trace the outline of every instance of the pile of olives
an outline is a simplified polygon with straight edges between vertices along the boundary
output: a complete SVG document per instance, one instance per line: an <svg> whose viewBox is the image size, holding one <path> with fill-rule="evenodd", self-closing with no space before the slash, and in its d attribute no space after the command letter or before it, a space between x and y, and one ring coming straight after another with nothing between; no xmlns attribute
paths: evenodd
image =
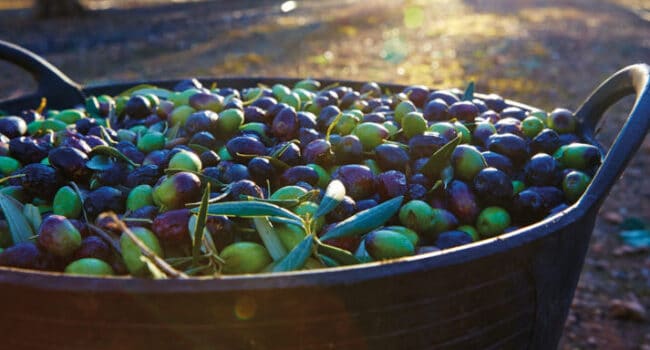
<svg viewBox="0 0 650 350"><path fill-rule="evenodd" d="M87 98L84 106L63 110L47 109L47 101L17 115L0 116L0 210L0 266L90 275L125 275L159 278L288 271L358 264L448 249L503 234L534 223L563 210L580 198L601 162L600 150L577 136L579 122L570 110L559 108L550 113L513 107L497 94L475 96L472 90L432 90L423 86L409 86L400 91L390 91L375 83L365 83L357 90L341 84L324 85L310 78L291 85L260 85L242 89L204 85L189 78L170 90L142 84L115 96L100 95Z"/></svg>

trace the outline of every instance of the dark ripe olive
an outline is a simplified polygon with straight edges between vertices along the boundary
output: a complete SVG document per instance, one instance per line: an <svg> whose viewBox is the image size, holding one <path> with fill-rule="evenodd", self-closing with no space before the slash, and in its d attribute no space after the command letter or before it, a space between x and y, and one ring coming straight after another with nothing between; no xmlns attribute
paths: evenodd
<svg viewBox="0 0 650 350"><path fill-rule="evenodd" d="M247 167L242 164L235 163L228 166L224 168L220 175L219 180L225 183L230 183L241 180L250 179L250 174Z"/></svg>
<svg viewBox="0 0 650 350"><path fill-rule="evenodd" d="M351 87L340 85L331 89L338 97L340 99L347 93L352 91Z"/></svg>
<svg viewBox="0 0 650 350"><path fill-rule="evenodd" d="M372 113L380 113L385 114L390 113L394 110L388 105L383 105L373 109Z"/></svg>
<svg viewBox="0 0 650 350"><path fill-rule="evenodd" d="M234 226L232 222L228 217L224 216L211 216L206 217L206 228L212 237L216 247L218 251L222 251L226 247L234 242L235 234Z"/></svg>
<svg viewBox="0 0 650 350"><path fill-rule="evenodd" d="M377 200L373 199L361 199L356 202L356 211L359 212L372 208L378 205L378 204Z"/></svg>
<svg viewBox="0 0 650 350"><path fill-rule="evenodd" d="M51 143L41 142L28 136L26 137L22 137L14 138L9 141L9 152L11 156L19 161L23 164L34 163L40 162L43 158L47 157L48 153L52 147Z"/></svg>
<svg viewBox="0 0 650 350"><path fill-rule="evenodd" d="M346 135L341 137L338 143L333 147L336 161L337 164L344 164L357 163L362 161L363 157L363 146L359 138L355 135Z"/></svg>
<svg viewBox="0 0 650 350"><path fill-rule="evenodd" d="M423 115L426 120L431 121L446 121L451 119L449 112L449 108L447 104L443 99L437 98L438 99L431 100L424 106L423 111Z"/></svg>
<svg viewBox="0 0 650 350"><path fill-rule="evenodd" d="M348 218L353 215L356 211L356 202L350 197L346 195L343 199L331 212L326 215L327 222L337 222L342 221Z"/></svg>
<svg viewBox="0 0 650 350"><path fill-rule="evenodd" d="M314 190L315 188L315 186L308 183L304 181L300 181L295 183L295 186L301 187L304 189L308 191Z"/></svg>
<svg viewBox="0 0 650 350"><path fill-rule="evenodd" d="M435 246L441 249L448 249L454 247L465 245L473 242L471 235L466 232L457 230L453 230L440 233L437 238L435 242Z"/></svg>
<svg viewBox="0 0 650 350"><path fill-rule="evenodd" d="M520 164L526 161L528 157L528 149L526 141L517 135L507 133L505 134L497 134L491 135L488 139L487 146L489 150L506 156L511 159L513 163Z"/></svg>
<svg viewBox="0 0 650 350"><path fill-rule="evenodd" d="M557 108L552 111L547 120L549 128L553 129L560 134L567 134L575 132L577 125L577 120L573 113L570 110L562 108Z"/></svg>
<svg viewBox="0 0 650 350"><path fill-rule="evenodd" d="M152 221L159 213L158 207L151 205L146 205L139 208L129 213L128 218L147 219ZM151 230L151 223L146 221L126 221L127 225L130 227L144 227Z"/></svg>
<svg viewBox="0 0 650 350"><path fill-rule="evenodd" d="M146 97L139 95L135 95L130 98L127 102L124 108L124 111L127 116L134 119L141 119L145 118L153 112L152 108L151 103Z"/></svg>
<svg viewBox="0 0 650 350"><path fill-rule="evenodd" d="M214 151L210 150L206 150L200 154L199 158L203 167L206 167L215 166L219 163L221 159L219 155Z"/></svg>
<svg viewBox="0 0 650 350"><path fill-rule="evenodd" d="M397 170L403 172L405 171L407 164L408 166L409 157L408 153L402 148L394 144L382 144L374 148L375 154L375 158L380 168L385 171L388 170Z"/></svg>
<svg viewBox="0 0 650 350"><path fill-rule="evenodd" d="M418 108L422 108L425 104L429 97L430 90L426 86L418 85L407 86L402 92L407 95L409 100Z"/></svg>
<svg viewBox="0 0 650 350"><path fill-rule="evenodd" d="M154 164L148 164L136 168L129 172L125 179L124 184L128 187L134 187L140 185L145 184L153 186L161 175L160 167Z"/></svg>
<svg viewBox="0 0 650 350"><path fill-rule="evenodd" d="M402 172L394 170L389 170L378 175L376 183L377 192L382 200L386 200L400 196L404 195L408 190L407 182L406 177Z"/></svg>
<svg viewBox="0 0 650 350"><path fill-rule="evenodd" d="M286 108L287 108L291 107L287 104L281 102L271 106L265 110L265 120L270 123L277 115L280 111Z"/></svg>
<svg viewBox="0 0 650 350"><path fill-rule="evenodd" d="M97 146L103 145L104 146L108 145L106 141L105 141L99 137L92 135L87 135L83 137L83 141L87 143L89 147L93 148Z"/></svg>
<svg viewBox="0 0 650 350"><path fill-rule="evenodd" d="M79 133L83 135L87 134L91 127L97 126L97 122L96 119L92 118L83 118L78 120L75 123L75 130Z"/></svg>
<svg viewBox="0 0 650 350"><path fill-rule="evenodd" d="M408 179L408 183L411 184L419 184L425 187L429 188L433 186L434 182L432 179L422 173L415 173Z"/></svg>
<svg viewBox="0 0 650 350"><path fill-rule="evenodd" d="M529 186L557 186L560 182L562 178L562 171L557 161L551 156L545 153L539 153L532 157L526 164L524 169L526 182Z"/></svg>
<svg viewBox="0 0 650 350"><path fill-rule="evenodd" d="M343 184L346 190L347 195L356 200L363 199L372 196L375 192L375 179L371 170L367 166L352 164L344 165L340 167L333 173L332 178L340 180Z"/></svg>
<svg viewBox="0 0 650 350"><path fill-rule="evenodd" d="M254 182L261 184L265 184L267 180L273 179L275 170L273 166L268 159L260 157L255 157L250 160L248 164L248 171L251 178Z"/></svg>
<svg viewBox="0 0 650 350"><path fill-rule="evenodd" d="M111 255L111 248L104 240L97 236L88 236L81 241L81 246L75 251L73 256L73 260L76 260L84 258L94 258L99 259L105 261L110 261Z"/></svg>
<svg viewBox="0 0 650 350"><path fill-rule="evenodd" d="M299 123L299 127L302 128L315 129L317 126L317 119L315 115L313 113L305 111L299 111L297 114L298 121Z"/></svg>
<svg viewBox="0 0 650 350"><path fill-rule="evenodd" d="M216 149L219 145L219 141L210 133L206 131L202 131L194 134L188 143L190 145L194 144L202 146L209 149Z"/></svg>
<svg viewBox="0 0 650 350"><path fill-rule="evenodd" d="M222 87L212 91L223 97L227 97L231 95L232 95L239 98L240 96L240 94L238 90L230 87Z"/></svg>
<svg viewBox="0 0 650 350"><path fill-rule="evenodd" d="M205 131L215 134L217 131L217 126L219 115L216 113L209 110L205 110L203 111L195 112L188 117L184 125L184 127L188 135L193 135L198 132Z"/></svg>
<svg viewBox="0 0 650 350"><path fill-rule="evenodd" d="M86 176L90 171L84 166L88 159L88 156L80 150L70 147L58 147L50 150L48 157L50 164L64 174L67 178L78 180Z"/></svg>
<svg viewBox="0 0 650 350"><path fill-rule="evenodd" d="M542 202L547 213L554 207L560 204L564 201L564 193L561 189L554 186L530 186L527 190L535 191L541 195L543 202Z"/></svg>
<svg viewBox="0 0 650 350"><path fill-rule="evenodd" d="M347 91L341 98L339 103L339 107L342 109L346 109L348 108L354 104L360 99L360 95L359 92L355 91Z"/></svg>
<svg viewBox="0 0 650 350"><path fill-rule="evenodd" d="M489 109L493 110L498 113L499 112L500 112L508 106L504 99L504 98L497 94L492 93L484 97L483 96L483 100L488 107Z"/></svg>
<svg viewBox="0 0 650 350"><path fill-rule="evenodd" d="M521 121L515 118L509 118L503 118L498 121L494 124L495 130L496 128L497 133L502 134L508 133L518 135L516 136L524 137L525 135L522 130Z"/></svg>
<svg viewBox="0 0 650 350"><path fill-rule="evenodd" d="M473 104L477 107L479 111L479 115L484 113L488 111L489 109L487 105L486 105L484 101L476 98L475 97L472 101Z"/></svg>
<svg viewBox="0 0 650 350"><path fill-rule="evenodd" d="M251 180L239 180L232 183L230 187L230 199L234 201L245 200L242 196L249 196L257 198L263 198L263 194L261 188Z"/></svg>
<svg viewBox="0 0 650 350"><path fill-rule="evenodd" d="M299 128L299 124L297 115L295 109L292 107L287 107L277 113L273 120L271 128L271 133L276 137L281 140L286 141L290 140L296 137Z"/></svg>
<svg viewBox="0 0 650 350"><path fill-rule="evenodd" d="M26 124L28 124L34 121L39 121L44 119L43 115L41 115L38 111L32 110L22 110L19 117L23 119L24 120Z"/></svg>
<svg viewBox="0 0 650 350"><path fill-rule="evenodd" d="M325 132L328 127L339 114L341 114L341 110L337 106L331 105L323 108L320 112L317 118L317 127L319 131Z"/></svg>
<svg viewBox="0 0 650 350"><path fill-rule="evenodd" d="M107 211L112 211L116 213L122 213L125 209L125 195L119 190L115 188L106 186L102 186L91 192L87 195L83 203L83 207L89 217L93 218L97 217L100 213Z"/></svg>
<svg viewBox="0 0 650 350"><path fill-rule="evenodd" d="M319 92L313 100L314 104L320 108L321 109L331 105L337 105L338 103L338 95L332 91L330 90L325 90L327 91L323 91Z"/></svg>
<svg viewBox="0 0 650 350"><path fill-rule="evenodd" d="M318 164L324 166L328 166L332 164L334 156L330 142L324 139L317 139L308 143L303 152L303 158L306 163L313 163Z"/></svg>
<svg viewBox="0 0 650 350"><path fill-rule="evenodd" d="M147 155L143 161L143 165L156 165L162 169L167 168L169 161L171 158L170 153L172 151L165 149L163 150L155 150L151 152Z"/></svg>
<svg viewBox="0 0 650 350"><path fill-rule="evenodd" d="M410 184L409 183L408 188L406 195L406 200L425 200L426 196L427 196L428 188L420 184Z"/></svg>
<svg viewBox="0 0 650 350"><path fill-rule="evenodd" d="M532 223L541 219L547 214L542 196L537 191L526 189L518 193L514 198L511 209L513 214L512 217L514 221L524 225Z"/></svg>
<svg viewBox="0 0 650 350"><path fill-rule="evenodd" d="M190 96L188 102L190 106L196 110L209 110L215 112L220 112L223 108L224 102L224 98L220 95L208 92L199 92Z"/></svg>
<svg viewBox="0 0 650 350"><path fill-rule="evenodd" d="M317 139L321 136L318 132L317 130L310 128L305 128L301 127L299 130L298 135L298 140L300 141L300 145L307 145L311 142Z"/></svg>
<svg viewBox="0 0 650 350"><path fill-rule="evenodd" d="M249 158L241 157L240 154L247 155L266 155L267 153L266 147L264 145L261 141L253 137L249 136L238 136L229 140L226 144L226 148L229 154L236 160L240 162L247 162Z"/></svg>
<svg viewBox="0 0 650 350"><path fill-rule="evenodd" d="M188 225L191 214L190 209L182 209L170 210L160 214L154 219L152 226L152 231L158 238L163 243L172 245L176 245L185 243L189 243L190 239L189 229Z"/></svg>
<svg viewBox="0 0 650 350"><path fill-rule="evenodd" d="M484 121L488 122L492 124L496 124L501 118L499 114L491 109L480 114L478 117Z"/></svg>
<svg viewBox="0 0 650 350"><path fill-rule="evenodd" d="M438 133L432 132L425 132L422 134L413 136L408 142L409 150L409 154L412 159L427 157L429 157L448 142L446 138L442 136Z"/></svg>
<svg viewBox="0 0 650 350"><path fill-rule="evenodd" d="M258 107L262 109L262 110L266 110L270 108L272 106L277 104L278 102L274 97L270 96L262 96L250 104L250 106Z"/></svg>
<svg viewBox="0 0 650 350"><path fill-rule="evenodd" d="M180 92L182 92L189 89L196 88L194 89L199 89L203 88L202 84L196 78L193 78L189 79L184 79L180 81L173 87L173 91Z"/></svg>
<svg viewBox="0 0 650 350"><path fill-rule="evenodd" d="M464 182L457 180L453 180L448 186L446 190L446 194L449 210L458 218L461 223L468 224L473 224L480 210L474 194L470 187Z"/></svg>
<svg viewBox="0 0 650 350"><path fill-rule="evenodd" d="M468 101L459 101L449 106L448 112L451 117L457 119L462 122L474 122L474 120L479 114L479 110L472 102Z"/></svg>
<svg viewBox="0 0 650 350"><path fill-rule="evenodd" d="M284 152L277 157L280 160L284 162L289 165L297 165L302 163L301 155L301 151L298 145L292 142L288 146L284 151ZM273 153L273 151L278 150L285 147L286 143L279 143L274 147L270 153Z"/></svg>
<svg viewBox="0 0 650 350"><path fill-rule="evenodd" d="M367 104L366 105L362 111L365 114L371 113L372 111L378 107L382 106L382 100L379 98L373 98L369 99L366 99Z"/></svg>
<svg viewBox="0 0 650 350"><path fill-rule="evenodd" d="M63 216L57 215L50 215L42 221L38 231L38 246L59 257L70 257L81 245L82 238L80 233L70 221Z"/></svg>
<svg viewBox="0 0 650 350"><path fill-rule="evenodd" d="M367 82L362 85L360 89L360 93L365 95L367 96L378 97L382 95L381 89L379 85L375 82Z"/></svg>
<svg viewBox="0 0 650 350"><path fill-rule="evenodd" d="M134 162L140 164L145 159L145 154L138 149L135 145L127 141L122 141L114 146L128 158Z"/></svg>
<svg viewBox="0 0 650 350"><path fill-rule="evenodd" d="M456 147L452 153L450 164L453 168L454 176L455 177L464 181L471 182L479 171L487 167L487 163L480 152L473 146L462 144Z"/></svg>
<svg viewBox="0 0 650 350"><path fill-rule="evenodd" d="M523 110L517 107L507 107L505 108L499 112L502 119L505 118L513 118L521 121L522 120L526 118L526 112Z"/></svg>
<svg viewBox="0 0 650 350"><path fill-rule="evenodd" d="M374 113L369 113L364 115L362 121L362 122L383 123L386 121L386 117L384 113L372 112Z"/></svg>
<svg viewBox="0 0 650 350"><path fill-rule="evenodd" d="M431 101L436 99L440 99L444 101L447 105L451 105L455 103L460 101L460 99L454 94L449 91L445 90L438 90L430 93L427 100Z"/></svg>
<svg viewBox="0 0 650 350"><path fill-rule="evenodd" d="M6 249L0 253L0 266L4 266L11 267L29 269L43 269L45 266L45 255L33 242L21 242Z"/></svg>
<svg viewBox="0 0 650 350"><path fill-rule="evenodd" d="M131 166L125 163L117 162L112 164L109 168L98 171L95 172L93 178L100 184L106 186L116 186L124 183L127 176L132 168Z"/></svg>
<svg viewBox="0 0 650 350"><path fill-rule="evenodd" d="M87 154L93 149L85 140L85 138L83 138L78 134L69 133L64 137L62 141L60 141L59 147L71 147L77 149L86 154Z"/></svg>
<svg viewBox="0 0 650 350"><path fill-rule="evenodd" d="M3 134L9 138L13 138L23 136L27 131L27 126L26 122L22 118L15 116L7 116L3 117L0 117L0 133Z"/></svg>
<svg viewBox="0 0 650 350"><path fill-rule="evenodd" d="M582 140L578 135L574 134L560 134L559 136L559 140L561 145L569 145L573 143L578 143L582 142Z"/></svg>
<svg viewBox="0 0 650 350"><path fill-rule="evenodd" d="M317 184L319 179L318 174L313 168L307 166L301 165L291 167L284 171L280 177L280 183L282 186L286 186L295 184L300 181L303 181L313 186Z"/></svg>
<svg viewBox="0 0 650 350"><path fill-rule="evenodd" d="M64 180L59 171L50 166L38 163L32 163L34 164L29 164L11 174L14 175L23 175L25 176L9 179L9 185L22 186L23 188L29 195L38 197L46 200L51 201L59 188L63 185Z"/></svg>
<svg viewBox="0 0 650 350"><path fill-rule="evenodd" d="M504 172L510 176L514 175L514 167L512 161L507 157L501 154L490 151L486 151L481 153L482 154L488 165L490 167L496 168Z"/></svg>
<svg viewBox="0 0 650 350"><path fill-rule="evenodd" d="M485 146L488 138L492 135L496 133L495 127L490 122L485 121L476 123L475 127L472 133L472 139L474 144L481 146Z"/></svg>
<svg viewBox="0 0 650 350"><path fill-rule="evenodd" d="M257 122L262 123L266 123L269 119L265 110L260 107L256 106L246 106L243 111L244 113L244 119L245 123Z"/></svg>
<svg viewBox="0 0 650 350"><path fill-rule="evenodd" d="M243 105L242 101L238 98L231 98L224 106L223 108L224 110L231 109L243 110Z"/></svg>
<svg viewBox="0 0 650 350"><path fill-rule="evenodd" d="M473 182L474 190L481 203L485 206L502 205L509 203L512 199L514 191L511 178L504 172L491 166L480 171L474 178Z"/></svg>
<svg viewBox="0 0 650 350"><path fill-rule="evenodd" d="M551 129L544 129L536 135L530 142L529 146L532 154L540 153L544 153L548 154L553 155L556 150L562 145L560 137L557 132Z"/></svg>
<svg viewBox="0 0 650 350"><path fill-rule="evenodd" d="M422 157L424 158L418 158L412 161L411 164L411 171L415 172L419 172L421 171L423 166L428 162L428 158L426 157Z"/></svg>
<svg viewBox="0 0 650 350"><path fill-rule="evenodd" d="M89 227L86 223L76 219L68 219L72 224L80 233L82 238L89 237L92 233Z"/></svg>

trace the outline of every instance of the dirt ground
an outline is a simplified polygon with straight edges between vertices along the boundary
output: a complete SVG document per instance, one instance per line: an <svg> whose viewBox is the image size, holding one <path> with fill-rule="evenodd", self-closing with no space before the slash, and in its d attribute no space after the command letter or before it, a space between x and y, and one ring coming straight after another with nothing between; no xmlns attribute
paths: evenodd
<svg viewBox="0 0 650 350"><path fill-rule="evenodd" d="M102 6L118 3L123 7L92 11L82 18L33 21L28 10L11 8L23 1L0 2L0 38L20 44L44 56L75 80L87 84L140 79L197 76L263 76L321 77L421 84L442 88L463 87L470 81L476 81L478 92L492 92L548 110L558 107L577 108L590 91L609 75L626 65L638 62L650 63L650 4L645 0L478 0L366 1L356 0L284 1L222 0L167 5L151 4L156 2L102 2ZM629 249L618 238L620 220L637 217L650 223L650 138L644 143L603 205L592 238L590 248L561 344L560 349L650 349L650 311L646 311L645 321L628 316L617 316L613 300L638 300L638 305L650 310L650 255L648 250ZM20 96L35 87L29 76L6 64L0 63L0 97ZM617 133L633 101L628 97L609 112L601 135L607 145Z"/></svg>

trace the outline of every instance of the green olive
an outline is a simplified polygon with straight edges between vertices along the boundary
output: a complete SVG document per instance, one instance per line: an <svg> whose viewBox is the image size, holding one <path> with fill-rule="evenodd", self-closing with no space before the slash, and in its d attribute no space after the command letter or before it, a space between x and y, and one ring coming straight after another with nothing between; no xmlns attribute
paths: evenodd
<svg viewBox="0 0 650 350"><path fill-rule="evenodd" d="M511 221L509 213L504 209L500 207L487 207L481 211L477 219L476 224L477 231L479 232L480 236L486 238L495 236L501 234L509 226Z"/></svg>
<svg viewBox="0 0 650 350"><path fill-rule="evenodd" d="M145 184L134 187L131 191L130 191L126 202L127 210L134 211L145 206L152 205L154 204L153 199L153 190L152 186Z"/></svg>
<svg viewBox="0 0 650 350"><path fill-rule="evenodd" d="M97 276L107 276L114 275L114 272L111 266L107 263L99 259L93 258L83 258L72 262L66 266L64 272L70 274L82 275Z"/></svg>
<svg viewBox="0 0 650 350"><path fill-rule="evenodd" d="M370 232L364 239L366 250L374 259L379 260L398 258L406 256L410 256L415 254L415 248L409 239L404 235L395 231L381 230Z"/></svg>
<svg viewBox="0 0 650 350"><path fill-rule="evenodd" d="M177 153L170 159L168 167L170 169L180 169L199 172L202 168L202 164L200 158L195 153L188 151L183 150Z"/></svg>
<svg viewBox="0 0 650 350"><path fill-rule="evenodd" d="M22 167L22 166L19 161L11 157L5 156L0 156L0 173L2 173L2 175L7 176L14 172Z"/></svg>
<svg viewBox="0 0 650 350"><path fill-rule="evenodd" d="M140 248L136 244L126 233L122 233L120 240L120 244L123 259L128 271L133 275L138 276L142 276L147 274L147 268L145 262L140 259L142 255ZM152 231L142 227L131 228L132 233L148 248L159 257L164 258L164 253L159 241Z"/></svg>
<svg viewBox="0 0 650 350"><path fill-rule="evenodd" d="M71 219L78 218L81 213L82 203L76 191L69 186L64 186L59 189L56 193L52 203L53 214L61 215Z"/></svg>
<svg viewBox="0 0 650 350"><path fill-rule="evenodd" d="M401 121L402 128L405 135L409 139L414 136L422 134L427 128L427 121L420 112L410 112L403 117Z"/></svg>
<svg viewBox="0 0 650 350"><path fill-rule="evenodd" d="M228 109L219 113L219 118L217 121L217 130L221 133L228 135L235 134L244 123L244 115L242 111L238 109Z"/></svg>
<svg viewBox="0 0 650 350"><path fill-rule="evenodd" d="M148 132L140 137L137 142L137 148L142 152L147 154L155 150L159 150L164 148L166 140L165 135L159 132Z"/></svg>
<svg viewBox="0 0 650 350"><path fill-rule="evenodd" d="M272 259L265 247L259 244L252 242L247 242L243 241L234 243L224 248L220 255L221 259L223 259L225 263L222 270L222 273L227 274L243 274L254 273L262 271L267 265L271 264Z"/></svg>

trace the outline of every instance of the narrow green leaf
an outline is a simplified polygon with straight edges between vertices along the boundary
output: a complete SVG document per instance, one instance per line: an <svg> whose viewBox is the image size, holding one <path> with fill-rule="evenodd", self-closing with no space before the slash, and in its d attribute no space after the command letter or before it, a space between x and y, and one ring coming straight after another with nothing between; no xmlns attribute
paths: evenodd
<svg viewBox="0 0 650 350"><path fill-rule="evenodd" d="M1 184L15 178L20 178L26 176L26 174L15 174L17 175L12 175L4 177L0 179L0 184Z"/></svg>
<svg viewBox="0 0 650 350"><path fill-rule="evenodd" d="M323 198L319 205L318 209L314 215L314 219L317 219L326 215L338 206L345 196L346 192L345 188L342 182L338 180L332 180L328 185Z"/></svg>
<svg viewBox="0 0 650 350"><path fill-rule="evenodd" d="M198 213L198 215L194 229L192 254L193 258L193 265L197 266L203 239L204 230L206 223L208 202L210 194L210 184L208 183L205 187Z"/></svg>
<svg viewBox="0 0 650 350"><path fill-rule="evenodd" d="M117 142L112 139L106 130L107 129L103 126L100 126L100 133L103 140L107 143L113 145L117 144Z"/></svg>
<svg viewBox="0 0 650 350"><path fill-rule="evenodd" d="M460 144L462 138L460 134L452 140L447 143L434 153L427 161L421 169L421 172L429 177L434 180L440 179L440 174L443 169L448 166L453 152L456 147Z"/></svg>
<svg viewBox="0 0 650 350"><path fill-rule="evenodd" d="M284 208L268 203L257 201L230 201L228 202L223 202L210 204L208 207L208 215L220 215L252 218L256 217L275 216L291 219L298 222L302 222L302 219L296 214ZM198 208L191 209L191 211L198 214Z"/></svg>
<svg viewBox="0 0 650 350"><path fill-rule="evenodd" d="M274 261L277 261L283 258L287 255L287 252L278 236L270 222L268 218L262 217L255 217L253 221L259 235L264 244Z"/></svg>
<svg viewBox="0 0 650 350"><path fill-rule="evenodd" d="M94 155L90 160L86 162L85 166L90 169L100 171L110 169L114 164L114 162L108 157L104 155Z"/></svg>
<svg viewBox="0 0 650 350"><path fill-rule="evenodd" d="M323 262L326 267L337 267L341 265L335 260L323 254L318 254L318 256L322 262Z"/></svg>
<svg viewBox="0 0 650 350"><path fill-rule="evenodd" d="M361 262L358 258L346 250L323 243L321 241L317 241L318 246L317 249L319 254L326 256L332 259L337 262L337 265L349 265L360 264Z"/></svg>
<svg viewBox="0 0 650 350"><path fill-rule="evenodd" d="M154 87L146 87L132 91L132 95L142 95L151 94L163 99L168 99L171 93L171 91L166 89Z"/></svg>
<svg viewBox="0 0 650 350"><path fill-rule="evenodd" d="M99 112L99 107L100 107L98 99L94 96L92 96L85 99L85 108L87 112L91 117L96 117L94 118L101 117L101 116Z"/></svg>
<svg viewBox="0 0 650 350"><path fill-rule="evenodd" d="M277 272L292 271L301 269L305 264L307 260L312 253L312 249L314 241L313 235L307 235L304 239L291 250L285 257L281 259L279 263L272 268L271 272Z"/></svg>
<svg viewBox="0 0 650 350"><path fill-rule="evenodd" d="M126 156L124 154L114 147L108 146L100 145L94 147L91 151L89 155L91 156L100 155L116 158L125 162L137 168L139 165Z"/></svg>
<svg viewBox="0 0 650 350"><path fill-rule="evenodd" d="M189 147L194 151L200 153L207 152L205 151L210 151L212 150L208 148L198 144L188 144L188 148Z"/></svg>
<svg viewBox="0 0 650 350"><path fill-rule="evenodd" d="M240 199L246 201L257 201L264 202L272 204L277 205L284 208L292 208L300 204L302 202L298 199L263 199L247 195L240 195Z"/></svg>
<svg viewBox="0 0 650 350"><path fill-rule="evenodd" d="M29 238L35 235L34 231L28 221L23 214L23 206L20 202L13 198L4 194L0 194L0 209L2 209L9 227L13 242L16 244L29 241Z"/></svg>
<svg viewBox="0 0 650 350"><path fill-rule="evenodd" d="M294 219L291 219L283 217L273 216L268 216L269 220L274 223L278 223L292 225L297 226L301 228L304 228L305 224L303 221L298 221Z"/></svg>
<svg viewBox="0 0 650 350"><path fill-rule="evenodd" d="M23 205L23 214L26 219L31 226L34 232L38 231L42 221L41 215L39 210L39 208L30 203Z"/></svg>
<svg viewBox="0 0 650 350"><path fill-rule="evenodd" d="M341 119L343 114L340 111L327 128L325 140L329 142L331 133L336 125Z"/></svg>
<svg viewBox="0 0 650 350"><path fill-rule="evenodd" d="M176 139L177 136L180 129L180 123L178 123L167 129L166 136L167 140L172 140Z"/></svg>
<svg viewBox="0 0 650 350"><path fill-rule="evenodd" d="M122 92L119 96L129 97L130 96L136 91L137 91L145 89L157 89L157 87L153 85L149 84L140 84L135 86L134 86Z"/></svg>
<svg viewBox="0 0 650 350"><path fill-rule="evenodd" d="M338 223L321 237L322 241L341 237L354 236L358 236L371 231L381 226L391 218L399 209L403 200L403 195L384 202L374 207L367 209L356 214L343 221Z"/></svg>
<svg viewBox="0 0 650 350"><path fill-rule="evenodd" d="M474 97L474 94L475 84L473 81L469 83L465 91L464 92L462 100L465 101L472 101Z"/></svg>

